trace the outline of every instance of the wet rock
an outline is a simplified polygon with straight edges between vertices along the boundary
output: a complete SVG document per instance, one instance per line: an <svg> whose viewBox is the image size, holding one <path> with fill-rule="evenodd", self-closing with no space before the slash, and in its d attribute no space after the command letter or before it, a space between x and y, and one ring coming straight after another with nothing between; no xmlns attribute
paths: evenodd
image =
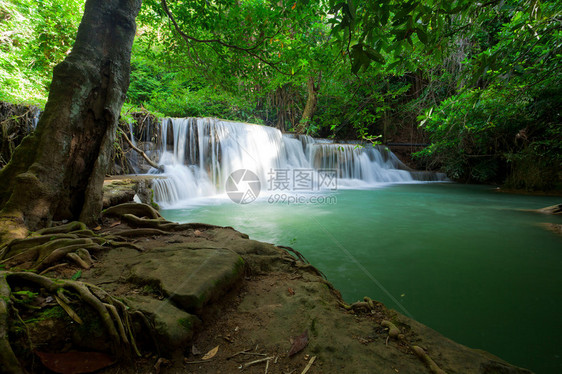
<svg viewBox="0 0 562 374"><path fill-rule="evenodd" d="M562 204L558 204L556 205L555 205L543 208L538 210L539 213L547 214L560 215L562 214Z"/></svg>

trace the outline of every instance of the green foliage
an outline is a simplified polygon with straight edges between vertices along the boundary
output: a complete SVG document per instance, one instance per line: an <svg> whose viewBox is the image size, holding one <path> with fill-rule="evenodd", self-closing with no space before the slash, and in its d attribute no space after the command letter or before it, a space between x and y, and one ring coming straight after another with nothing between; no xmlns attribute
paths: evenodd
<svg viewBox="0 0 562 374"><path fill-rule="evenodd" d="M464 68L454 81L466 86L457 94L444 92L444 97L435 103L435 107L425 109L425 113L418 118L423 128L430 133L432 146L417 154L435 164L442 165L447 174L455 179L465 181L506 183L512 187L530 190L560 188L561 152L562 143L560 103L562 99L562 91L559 83L562 79L560 13L562 6L554 2L547 2L540 6L534 1L531 8L523 9L528 2L510 1L498 4L491 12L482 12L474 19L479 28L467 29L464 34L475 42L465 51ZM441 77L436 80L442 82L452 77Z"/></svg>
<svg viewBox="0 0 562 374"><path fill-rule="evenodd" d="M82 271L80 270L79 270L71 276L71 280L76 280L80 279L82 275Z"/></svg>
<svg viewBox="0 0 562 374"><path fill-rule="evenodd" d="M33 103L42 105L46 102L48 87L52 78L52 68L66 56L72 47L83 9L83 1L77 0L62 1L50 0L11 0L9 1L0 1L0 100L21 103Z"/></svg>
<svg viewBox="0 0 562 374"><path fill-rule="evenodd" d="M472 182L506 182L516 188L537 189L553 188L560 183L560 101L562 43L560 21L562 4L557 1L515 0L480 2L465 0L385 0L381 1L345 0L286 2L253 0L241 1L234 0L166 2L177 26L171 21L159 0L146 0L137 19L138 29L132 54L131 79L127 101L122 110L122 120L132 121L131 111L147 109L158 116L190 116L213 117L272 125L284 130L303 131L310 135L380 141L431 142L432 145L416 155L429 167L443 169L454 179ZM84 1L28 0L0 1L0 100L45 102L52 69L70 51ZM317 98L315 115L301 119L310 91L312 81Z"/></svg>
<svg viewBox="0 0 562 374"><path fill-rule="evenodd" d="M417 154L418 157L430 157L433 162L442 164L446 173L453 179L470 182L503 183L506 177L510 186L531 190L556 188L560 180L559 171L562 164L562 134L560 113L553 110L562 98L562 90L543 87L529 91L512 87L498 86L484 90L470 90L444 100L435 110L430 110L419 118L426 130L430 132L432 145Z"/></svg>
<svg viewBox="0 0 562 374"><path fill-rule="evenodd" d="M31 324L40 322L45 320L52 319L69 319L67 314L61 307L57 305L57 306L43 308L38 312L34 314L32 318L25 319L25 324Z"/></svg>
<svg viewBox="0 0 562 374"><path fill-rule="evenodd" d="M19 291L14 291L11 293L14 298L15 301L20 304L29 304L33 302L34 300L38 295L39 294L28 290L21 290Z"/></svg>

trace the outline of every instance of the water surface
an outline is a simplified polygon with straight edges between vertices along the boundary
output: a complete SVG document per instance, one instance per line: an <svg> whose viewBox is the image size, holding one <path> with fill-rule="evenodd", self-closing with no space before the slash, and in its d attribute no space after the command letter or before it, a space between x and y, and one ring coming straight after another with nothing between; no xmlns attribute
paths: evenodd
<svg viewBox="0 0 562 374"><path fill-rule="evenodd" d="M526 196L499 193L488 187L451 184L416 184L365 190L340 190L327 195L329 204L297 204L269 203L267 197L247 205L238 205L225 198L206 199L182 209L166 210L162 212L167 219L182 222L202 222L233 227L254 239L294 247L323 272L349 303L369 296L416 319L460 343L489 351L510 362L541 373L562 373L562 322L560 313L562 306L562 238L538 226L540 222L562 222L561 218L525 212L517 209L535 209L559 203L560 197Z"/></svg>

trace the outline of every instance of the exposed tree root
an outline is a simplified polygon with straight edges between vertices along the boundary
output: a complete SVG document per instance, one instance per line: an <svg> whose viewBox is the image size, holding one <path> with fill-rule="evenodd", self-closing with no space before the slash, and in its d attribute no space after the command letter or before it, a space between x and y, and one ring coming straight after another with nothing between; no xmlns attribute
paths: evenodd
<svg viewBox="0 0 562 374"><path fill-rule="evenodd" d="M302 261L303 263L310 264L310 262L298 251L290 247L284 246L278 246L278 248L281 248L293 254L298 257L298 259Z"/></svg>
<svg viewBox="0 0 562 374"><path fill-rule="evenodd" d="M151 228L164 230L168 230L172 231L172 230L176 229L179 224L168 221L163 218L157 218L153 219L147 218L140 218L135 215L131 214L125 214L121 216L121 219L125 221L129 224L134 227Z"/></svg>
<svg viewBox="0 0 562 374"><path fill-rule="evenodd" d="M167 235L171 235L171 233L169 232L157 229L149 228L139 228L135 229L127 230L120 231L115 234L123 238L129 238L145 236Z"/></svg>
<svg viewBox="0 0 562 374"><path fill-rule="evenodd" d="M6 325L7 309L5 298L9 299L10 293L9 284L25 285L31 288L43 289L54 296L58 302L74 321L81 325L82 321L70 306L72 298L91 307L99 317L111 342L112 351L118 357L130 356L131 350L140 356L131 327L131 320L129 308L120 301L114 298L102 289L96 286L73 280L54 280L44 276L29 272L12 272L2 271L0 275L0 285L3 298L0 302L0 339L2 330ZM4 333L4 341L0 343L6 345L9 349L9 343Z"/></svg>
<svg viewBox="0 0 562 374"><path fill-rule="evenodd" d="M10 296L10 290L4 274L0 273L0 361L2 364L2 372L9 374L18 374L24 372L11 347L8 337L8 318L9 314L8 312Z"/></svg>
<svg viewBox="0 0 562 374"><path fill-rule="evenodd" d="M383 320L381 323L381 326L386 327L390 330L389 331L388 334L390 338L397 339L403 339L404 335L401 333L400 329L397 328L395 324L387 320Z"/></svg>
<svg viewBox="0 0 562 374"><path fill-rule="evenodd" d="M222 228L219 226L202 223L186 223L182 224L178 224L175 228L175 231L192 230L207 230L215 228ZM232 227L228 227L226 228L230 228Z"/></svg>
<svg viewBox="0 0 562 374"><path fill-rule="evenodd" d="M103 211L103 217L114 216L121 217L126 214L131 214L141 218L146 217L153 219L163 218L157 210L146 204L130 203L126 203L108 208Z"/></svg>
<svg viewBox="0 0 562 374"><path fill-rule="evenodd" d="M26 270L35 270L40 272L54 265L65 257L69 257L76 261L74 254L80 258L85 257L91 260L90 251L97 251L107 249L102 245L106 244L107 240L98 236L91 231L84 229L84 224L79 222L73 222L64 225L41 230L35 233L30 238L11 240L0 252L0 264L3 264L9 268L25 265Z"/></svg>
<svg viewBox="0 0 562 374"><path fill-rule="evenodd" d="M418 346L410 344L404 333L396 326L396 324L387 319L383 319L380 323L381 326L388 329L388 335L386 339L387 345L390 338L391 339L398 341L402 344L408 346L427 366L433 374L446 374L430 357L423 349ZM364 301L359 301L351 304L347 304L342 301L339 302L340 306L346 310L358 313L363 312L372 312L382 305L382 304L368 297L364 297Z"/></svg>
<svg viewBox="0 0 562 374"><path fill-rule="evenodd" d="M327 281L327 276L318 269L315 266L311 265L305 257L297 251L292 248L283 246L277 246L282 249L286 252L286 255L282 256L283 259L293 264L293 266L297 267L302 270L307 271L313 274L317 275ZM333 286L329 282L325 282L329 287L333 289ZM297 258L290 254L293 253Z"/></svg>
<svg viewBox="0 0 562 374"><path fill-rule="evenodd" d="M62 233L62 234L74 231L87 230L87 226L83 223L78 221L74 221L69 223L58 226L51 227L42 229L35 232L40 235L58 234Z"/></svg>
<svg viewBox="0 0 562 374"><path fill-rule="evenodd" d="M381 303L379 303L374 301L370 298L368 297L364 297L364 301L358 301L354 303L350 304L346 304L346 303L340 301L340 303L339 303L341 307L347 310L352 310L356 312L368 312L373 311L377 308L375 307Z"/></svg>
<svg viewBox="0 0 562 374"><path fill-rule="evenodd" d="M141 321L151 333L153 328L145 316L139 311L130 310L124 303L116 299L99 287L73 280L52 279L41 275L75 262L80 268L89 269L95 264L90 253L114 248L131 248L142 252L143 248L127 241L127 238L151 235L169 235L180 228L185 231L186 226L167 221L152 207L142 204L124 204L105 210L104 215L119 217L135 228L108 235L100 235L90 230L82 222L73 222L40 230L24 238L14 239L0 247L0 263L7 270L0 270L0 348L1 372L20 373L24 372L11 347L8 334L8 321L18 315L17 308L25 307L28 312L42 309L40 307L19 302L10 289L11 285L51 295L61 307L76 323L81 324L84 320L72 309L76 303L87 306L98 316L109 339L112 351L118 357L129 357L133 353L140 355L133 333L132 315Z"/></svg>
<svg viewBox="0 0 562 374"><path fill-rule="evenodd" d="M66 255L70 260L74 261L75 264L79 266L83 269L89 269L91 268L91 264L90 264L85 261L76 253L69 253Z"/></svg>
<svg viewBox="0 0 562 374"><path fill-rule="evenodd" d="M431 358L421 347L417 346L413 345L415 346L411 346L411 348L416 355L424 362L433 374L446 374L446 372L441 369Z"/></svg>

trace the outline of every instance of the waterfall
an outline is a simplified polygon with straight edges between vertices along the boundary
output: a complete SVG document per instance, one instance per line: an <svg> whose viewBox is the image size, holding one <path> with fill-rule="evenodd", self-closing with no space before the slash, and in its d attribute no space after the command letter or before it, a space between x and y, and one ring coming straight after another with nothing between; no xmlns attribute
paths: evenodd
<svg viewBox="0 0 562 374"><path fill-rule="evenodd" d="M331 140L317 139L303 135L282 134L279 130L271 127L207 118L167 118L162 120L160 136L160 160L161 170L152 169L150 173L162 173L163 178L155 179L153 185L156 201L166 207L188 199L224 194L226 181L235 170L244 169L251 171L259 178L263 190L272 186L273 173L284 178L296 175L309 175L310 181L316 181L314 187L319 189L321 179L318 174L329 170L337 176L337 187L360 188L388 183L410 183L428 178L418 173L413 173L391 152L383 147L369 145L362 147L355 144L335 144ZM286 179L287 185L292 182Z"/></svg>

